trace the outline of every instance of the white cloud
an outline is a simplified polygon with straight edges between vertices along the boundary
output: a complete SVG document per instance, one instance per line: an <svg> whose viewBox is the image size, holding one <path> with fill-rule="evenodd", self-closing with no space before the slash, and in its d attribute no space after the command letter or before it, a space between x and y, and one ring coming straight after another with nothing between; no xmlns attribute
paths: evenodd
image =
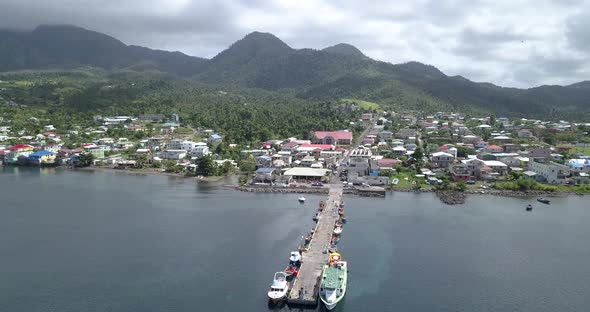
<svg viewBox="0 0 590 312"><path fill-rule="evenodd" d="M414 60L434 65L449 75L461 75L477 81L488 81L505 86L527 87L542 84L566 84L590 78L590 56L587 51L590 44L590 0L551 1L547 0L419 0L415 1L303 0L296 1L284 0L199 0L122 0L84 1L72 0L37 1L31 0L0 0L0 27L33 27L41 23L69 23L113 35L127 43L172 50L179 50L191 55L211 57L248 33L255 30L273 33L295 48L321 48L342 42L353 44L370 57L394 63Z"/></svg>

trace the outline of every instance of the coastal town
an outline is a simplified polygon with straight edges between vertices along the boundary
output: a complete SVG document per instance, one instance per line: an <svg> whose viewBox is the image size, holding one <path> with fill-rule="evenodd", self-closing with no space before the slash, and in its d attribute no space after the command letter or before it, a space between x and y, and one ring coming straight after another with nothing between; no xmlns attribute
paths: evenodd
<svg viewBox="0 0 590 312"><path fill-rule="evenodd" d="M183 123L179 115L143 114L136 116L93 116L94 126L85 127L69 125L67 130L54 127L49 120L30 119L31 129L42 129L36 133L23 129L13 131L10 120L5 117L0 120L0 160L3 165L55 166L105 168L198 177L217 176L241 173L240 186L259 189L264 188L301 189L321 187L323 183L341 183L347 188L377 188L397 190L470 190L484 193L494 190L587 193L590 189L590 124L556 121L498 118L492 116L468 117L458 113L444 112L428 115L422 113L364 110L358 120L351 121L349 129L312 130L307 138L285 138L260 142L246 146L224 141L224 134L215 129L193 128Z"/></svg>

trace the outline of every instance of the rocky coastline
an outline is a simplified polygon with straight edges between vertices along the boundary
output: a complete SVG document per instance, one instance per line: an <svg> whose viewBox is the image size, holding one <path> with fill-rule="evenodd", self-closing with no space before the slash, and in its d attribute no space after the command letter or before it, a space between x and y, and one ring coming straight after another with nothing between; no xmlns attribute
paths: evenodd
<svg viewBox="0 0 590 312"><path fill-rule="evenodd" d="M465 203L466 195L464 192L454 191L436 191L435 193L438 198L444 203L450 205L454 205L461 204Z"/></svg>

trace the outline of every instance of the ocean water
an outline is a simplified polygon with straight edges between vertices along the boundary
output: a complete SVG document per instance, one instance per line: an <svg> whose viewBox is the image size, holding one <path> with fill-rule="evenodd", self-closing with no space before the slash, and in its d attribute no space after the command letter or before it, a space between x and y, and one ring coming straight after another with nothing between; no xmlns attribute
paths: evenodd
<svg viewBox="0 0 590 312"><path fill-rule="evenodd" d="M106 172L82 172L53 169L7 168L0 169L0 311L22 312L69 311L249 311L289 310L288 307L269 308L265 295L274 273L287 265L289 252L297 247L302 237L313 225L312 217L321 196L308 195L306 204L297 203L298 194L261 194L237 192L213 183L201 183L188 179ZM345 197L348 221L338 247L349 264L349 285L346 296L337 311L590 311L590 202L587 197L572 196L554 199L551 205L543 205L532 200L471 195L465 205L447 206L430 194L394 193L385 198ZM531 201L535 207L534 212L526 212L525 207Z"/></svg>

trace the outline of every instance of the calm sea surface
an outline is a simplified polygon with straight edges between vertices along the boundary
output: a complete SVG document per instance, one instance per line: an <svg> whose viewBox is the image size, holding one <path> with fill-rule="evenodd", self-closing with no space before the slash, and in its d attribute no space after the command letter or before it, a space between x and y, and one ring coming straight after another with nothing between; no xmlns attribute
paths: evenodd
<svg viewBox="0 0 590 312"><path fill-rule="evenodd" d="M303 234L313 226L312 215L321 196L308 196L304 205L297 203L298 194L264 194L242 193L188 179L103 172L77 172L49 169L0 168L0 311L19 312L192 311L268 311L266 293L274 272L284 268L290 251L296 248ZM345 197L348 221L339 246L344 258L350 262L349 285L345 299L335 311L590 311L590 198L576 196L554 199L551 205L534 204L536 209L530 214L523 209L531 200L472 195L464 205L446 207L430 194L394 193L383 199Z"/></svg>

